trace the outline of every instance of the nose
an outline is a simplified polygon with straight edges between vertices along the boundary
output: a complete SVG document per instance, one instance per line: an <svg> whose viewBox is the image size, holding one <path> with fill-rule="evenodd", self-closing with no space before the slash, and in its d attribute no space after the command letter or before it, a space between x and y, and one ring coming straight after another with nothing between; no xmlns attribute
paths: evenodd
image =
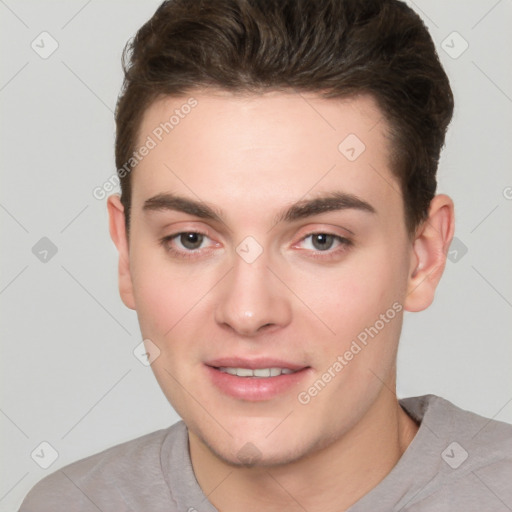
<svg viewBox="0 0 512 512"><path fill-rule="evenodd" d="M236 257L234 267L222 282L222 286L215 313L215 319L218 324L239 334L246 337L254 337L263 332L270 332L284 327L290 323L292 314L290 299L286 295L287 289L276 277L267 265L267 260L262 256L252 263L248 263L241 258Z"/></svg>

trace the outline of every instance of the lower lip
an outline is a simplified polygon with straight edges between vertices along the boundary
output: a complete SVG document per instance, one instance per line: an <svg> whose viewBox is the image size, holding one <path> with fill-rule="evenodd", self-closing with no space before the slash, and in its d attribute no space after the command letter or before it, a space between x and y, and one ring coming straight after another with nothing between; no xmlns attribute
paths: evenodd
<svg viewBox="0 0 512 512"><path fill-rule="evenodd" d="M240 377L228 374L210 366L205 366L214 385L224 393L238 399L252 401L260 401L269 400L288 391L295 386L305 378L309 372L309 368L305 368L290 374L283 374L279 376L262 378L258 377Z"/></svg>

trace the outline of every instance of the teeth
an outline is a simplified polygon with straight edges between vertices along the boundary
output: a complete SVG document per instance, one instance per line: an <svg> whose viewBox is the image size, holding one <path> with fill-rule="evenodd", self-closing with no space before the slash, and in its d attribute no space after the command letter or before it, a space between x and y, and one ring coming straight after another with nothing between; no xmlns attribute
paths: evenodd
<svg viewBox="0 0 512 512"><path fill-rule="evenodd" d="M217 368L222 372L241 377L254 377L263 378L272 377L294 373L294 371L290 369L286 368L275 368L254 369L242 368L222 367Z"/></svg>
<svg viewBox="0 0 512 512"><path fill-rule="evenodd" d="M271 373L271 369L257 369L253 370L254 377L270 377Z"/></svg>
<svg viewBox="0 0 512 512"><path fill-rule="evenodd" d="M240 377L249 377L254 375L254 374L253 370L249 369L241 368L237 368L236 371L236 375Z"/></svg>

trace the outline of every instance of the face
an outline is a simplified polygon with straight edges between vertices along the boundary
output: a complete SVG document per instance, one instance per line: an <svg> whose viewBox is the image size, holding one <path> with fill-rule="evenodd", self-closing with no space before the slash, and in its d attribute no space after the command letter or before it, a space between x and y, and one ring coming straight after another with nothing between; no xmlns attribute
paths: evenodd
<svg viewBox="0 0 512 512"><path fill-rule="evenodd" d="M403 202L398 183L390 171L387 125L371 96L329 101L313 95L274 93L244 97L218 92L156 101L146 112L139 135L139 147L152 139L155 143L133 171L131 224L123 300L137 311L143 337L148 340L148 351L160 352L151 366L165 395L197 439L223 460L237 464L250 457L262 464L288 463L332 442L354 427L379 401L385 386L394 387L395 359L411 267L412 246L405 227ZM167 134L161 127L177 109L182 114Z"/></svg>

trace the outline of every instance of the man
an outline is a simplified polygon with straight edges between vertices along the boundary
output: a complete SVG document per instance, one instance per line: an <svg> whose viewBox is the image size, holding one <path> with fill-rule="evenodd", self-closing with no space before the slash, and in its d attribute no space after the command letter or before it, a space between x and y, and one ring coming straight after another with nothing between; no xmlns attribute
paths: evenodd
<svg viewBox="0 0 512 512"><path fill-rule="evenodd" d="M437 164L453 109L452 92L425 26L413 11L397 0L217 0L213 2L165 1L138 33L129 49L124 87L117 106L116 162L123 195L109 197L110 233L119 251L119 284L122 301L137 312L148 356L161 389L184 421L64 467L39 483L22 503L21 512L68 510L137 511L272 511L276 510L339 511L511 510L512 427L461 410L435 395L398 400L395 392L397 350L404 311L417 312L431 305L454 230L453 204L449 196L435 195Z"/></svg>

